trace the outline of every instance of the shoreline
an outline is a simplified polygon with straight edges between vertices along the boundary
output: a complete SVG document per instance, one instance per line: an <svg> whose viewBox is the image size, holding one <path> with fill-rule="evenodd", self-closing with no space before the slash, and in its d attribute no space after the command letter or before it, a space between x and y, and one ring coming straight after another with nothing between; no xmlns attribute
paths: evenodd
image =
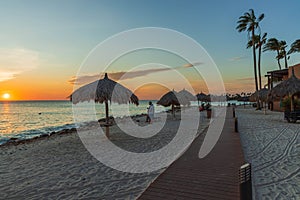
<svg viewBox="0 0 300 200"><path fill-rule="evenodd" d="M91 125L95 125L97 122L102 128L103 126L103 122L105 122L105 118L102 118L97 121L86 122L77 128L68 128L57 131L53 131L48 133L40 134L42 135L31 137L33 138L21 139L16 137L12 137L10 138L5 142L1 144L0 143L0 148L6 146L13 145L17 145L24 144L36 141L50 137L54 135L58 135L67 134L76 133L77 129L78 128L83 128L87 127ZM141 114L129 116L119 117L116 118L120 119L128 117L135 119L137 119L141 117L146 117L146 114L144 113ZM110 122L112 122L112 125L115 125L115 121L114 123L115 118L111 116L110 118ZM73 125L71 124L66 124L62 126L69 125ZM72 124L75 126L76 126L76 124Z"/></svg>
<svg viewBox="0 0 300 200"><path fill-rule="evenodd" d="M11 145L17 145L35 141L49 137L53 135L62 134L69 134L75 132L76 132L77 128L83 128L87 127L91 125L95 125L96 121L92 121L88 122L84 122L80 125L76 125L75 123L61 125L62 127L67 125L76 126L72 128L65 128L58 131L53 131L46 133L44 133L38 136L34 136L31 138L26 138L22 139L17 137L21 133L14 135L16 136L11 137L7 140L4 143L0 144L0 148L4 146ZM127 116L117 117L110 116L109 118L112 123L113 120L113 126L115 120L126 118L138 119L139 118L144 117L146 118L147 113L140 113L142 114L131 115ZM103 122L105 122L105 118L101 118L97 120L99 125L103 128ZM159 114L163 112L170 113L171 111L172 110L168 110L164 111L154 113ZM185 109L193 107L197 107L195 106L191 106L189 107L183 107L180 109ZM54 129L60 126L55 126Z"/></svg>

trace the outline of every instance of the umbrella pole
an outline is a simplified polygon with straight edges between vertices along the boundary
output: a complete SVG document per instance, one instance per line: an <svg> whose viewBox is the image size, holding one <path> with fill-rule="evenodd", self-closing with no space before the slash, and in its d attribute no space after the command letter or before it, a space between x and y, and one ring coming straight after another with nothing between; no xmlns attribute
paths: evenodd
<svg viewBox="0 0 300 200"><path fill-rule="evenodd" d="M106 99L105 103L105 107L106 119L106 124L109 124L109 113L108 106L108 102Z"/></svg>
<svg viewBox="0 0 300 200"><path fill-rule="evenodd" d="M294 102L293 95L291 95L291 111L294 111Z"/></svg>
<svg viewBox="0 0 300 200"><path fill-rule="evenodd" d="M173 103L172 105L172 110L173 120L175 118L174 105Z"/></svg>
<svg viewBox="0 0 300 200"><path fill-rule="evenodd" d="M106 126L105 124L106 130L106 135L108 139L109 137L109 113L108 106L108 102L106 99L105 103L105 107L106 119Z"/></svg>

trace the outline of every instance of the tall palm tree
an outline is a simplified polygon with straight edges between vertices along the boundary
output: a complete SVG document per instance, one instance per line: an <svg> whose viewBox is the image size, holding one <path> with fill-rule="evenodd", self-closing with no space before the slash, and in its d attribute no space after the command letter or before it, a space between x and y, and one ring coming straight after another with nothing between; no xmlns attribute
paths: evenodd
<svg viewBox="0 0 300 200"><path fill-rule="evenodd" d="M244 13L244 15L240 16L238 22L237 21L238 24L236 28L239 31L237 32L242 32L247 31L248 33L248 38L251 33L253 57L254 68L255 86L257 92L258 90L257 71L256 57L255 38L255 32L258 27L259 29L259 22L263 20L264 16L264 14L261 14L258 18L256 17L253 9L250 9L249 12ZM259 105L259 104L260 103L256 104Z"/></svg>
<svg viewBox="0 0 300 200"><path fill-rule="evenodd" d="M263 49L264 53L266 51L275 51L277 52L277 56L276 57L279 68L281 71L280 56L280 49L281 51L280 42L275 38L270 38L264 46Z"/></svg>
<svg viewBox="0 0 300 200"><path fill-rule="evenodd" d="M259 35L255 35L255 48L258 49L258 74L259 82L258 80L259 86L259 90L263 89L262 88L261 73L261 62L262 46L266 43L267 37L267 33L264 33L262 37L259 33ZM252 41L251 39L248 43L247 48L248 48L252 47Z"/></svg>
<svg viewBox="0 0 300 200"><path fill-rule="evenodd" d="M290 51L289 49L288 54L299 52L300 54L300 39L298 39L292 43L291 46Z"/></svg>
<svg viewBox="0 0 300 200"><path fill-rule="evenodd" d="M259 79L259 83L260 83L259 87L260 91L262 89L261 74L261 62L262 46L266 43L267 39L267 33L264 33L262 37L260 36L262 35L259 35L259 39L257 44L258 52L258 63Z"/></svg>

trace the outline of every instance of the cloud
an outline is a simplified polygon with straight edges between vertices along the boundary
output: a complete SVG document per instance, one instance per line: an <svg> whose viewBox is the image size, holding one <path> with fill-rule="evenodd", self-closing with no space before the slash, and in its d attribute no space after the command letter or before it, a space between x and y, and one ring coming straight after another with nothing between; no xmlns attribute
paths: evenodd
<svg viewBox="0 0 300 200"><path fill-rule="evenodd" d="M188 63L182 66L185 68L187 68L197 66L202 64L204 64L200 62L197 62L193 63Z"/></svg>
<svg viewBox="0 0 300 200"><path fill-rule="evenodd" d="M194 62L196 63L188 63L178 67L172 68L159 68L142 70L132 71L127 72L123 71L117 72L108 73L109 78L116 81L121 79L122 77L122 80L131 79L145 76L149 74L166 71L170 71L176 69L189 68L198 65L203 64L199 62ZM95 81L104 76L103 72L102 74L87 75L76 77L74 76L69 79L68 82L73 85L76 84L76 85L80 85L88 83Z"/></svg>
<svg viewBox="0 0 300 200"><path fill-rule="evenodd" d="M252 77L247 77L243 78L235 79L238 81L254 81L254 78Z"/></svg>
<svg viewBox="0 0 300 200"><path fill-rule="evenodd" d="M76 78L76 76L71 77L68 81L68 83L72 84L72 85L76 84L77 85L83 85L81 84L92 82L99 79L100 75L98 74L94 75L90 75L80 76Z"/></svg>
<svg viewBox="0 0 300 200"><path fill-rule="evenodd" d="M234 80L226 81L225 84L226 90L230 93L250 92L254 92L255 90L255 86L254 77L243 77L245 78L232 79ZM262 88L266 83L267 79L263 76L262 77Z"/></svg>
<svg viewBox="0 0 300 200"><path fill-rule="evenodd" d="M12 79L16 77L17 75L35 68L39 65L39 54L36 52L31 50L19 48L16 48L12 49L0 49L0 82Z"/></svg>
<svg viewBox="0 0 300 200"><path fill-rule="evenodd" d="M239 61L247 58L247 56L240 56L236 57L230 58L227 60L234 62L235 61Z"/></svg>
<svg viewBox="0 0 300 200"><path fill-rule="evenodd" d="M249 81L242 82L240 81L232 81L228 82L225 82L224 84L227 92L233 94L243 92L253 92L254 90L254 83Z"/></svg>
<svg viewBox="0 0 300 200"><path fill-rule="evenodd" d="M239 78L234 80L238 81L242 81L246 82L250 81L254 82L254 77L246 77L244 78ZM266 81L267 80L266 77L262 76L261 77L262 81Z"/></svg>

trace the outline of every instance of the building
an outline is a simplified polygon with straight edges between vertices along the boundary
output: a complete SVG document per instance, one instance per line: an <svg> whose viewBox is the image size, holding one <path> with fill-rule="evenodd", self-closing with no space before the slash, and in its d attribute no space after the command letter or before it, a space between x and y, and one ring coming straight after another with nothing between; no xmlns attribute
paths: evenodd
<svg viewBox="0 0 300 200"><path fill-rule="evenodd" d="M264 76L267 77L268 81L268 88L270 89L274 87L281 82L288 79L292 74L292 68L294 68L294 72L296 76L296 77L300 79L300 63L289 67L288 69L276 70L267 72L267 75ZM283 108L281 108L280 103L280 101L274 101L270 103L269 107L271 110L278 111L283 111Z"/></svg>

